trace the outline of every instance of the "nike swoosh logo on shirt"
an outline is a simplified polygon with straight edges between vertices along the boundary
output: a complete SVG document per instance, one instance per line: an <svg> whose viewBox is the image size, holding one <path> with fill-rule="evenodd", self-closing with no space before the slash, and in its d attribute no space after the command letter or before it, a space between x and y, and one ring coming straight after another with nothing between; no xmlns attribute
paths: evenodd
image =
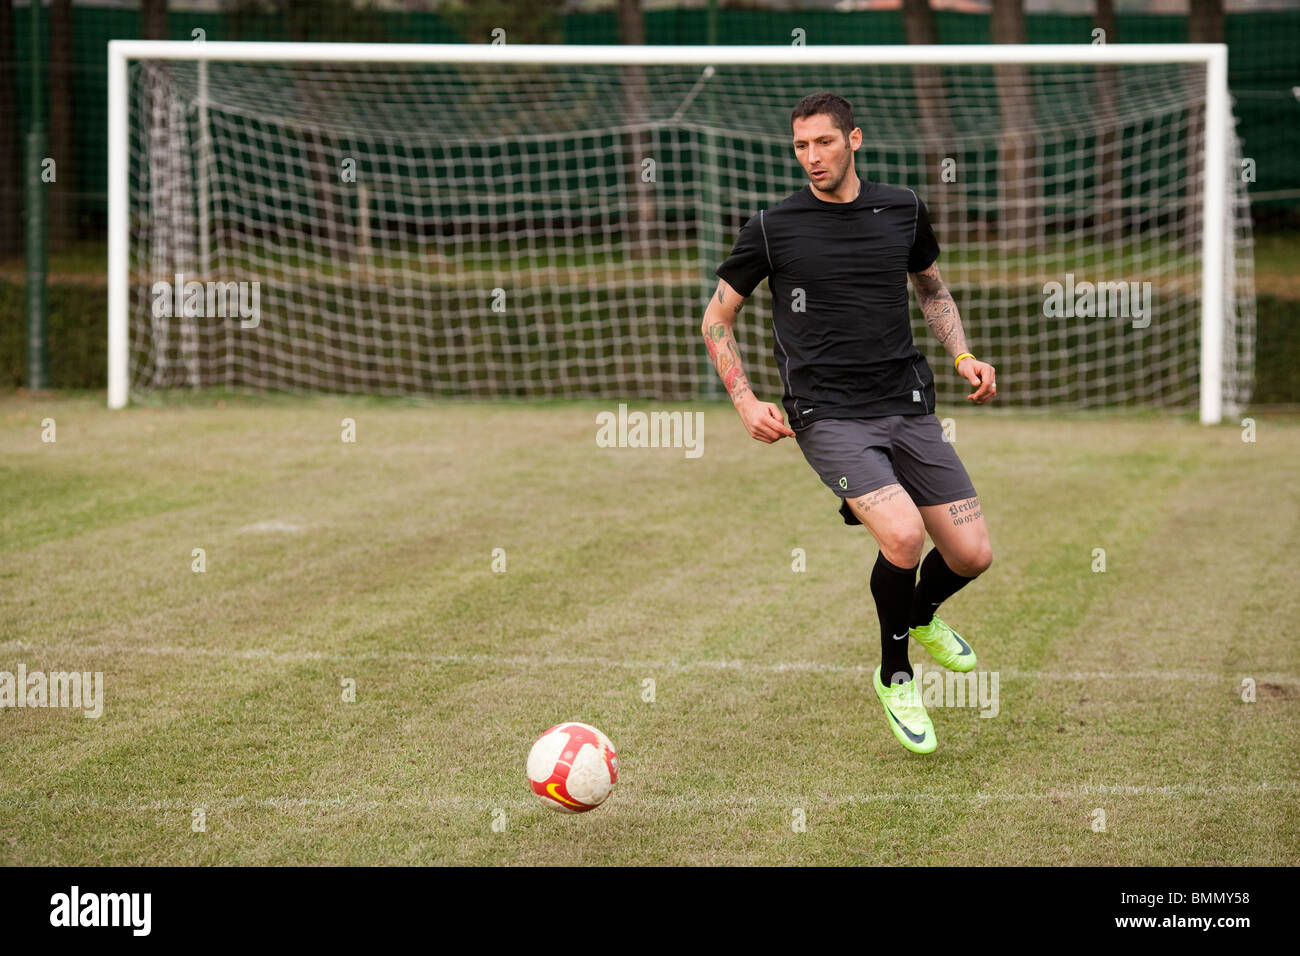
<svg viewBox="0 0 1300 956"><path fill-rule="evenodd" d="M873 213L877 213L889 207L884 207L874 208L873 206Z"/></svg>

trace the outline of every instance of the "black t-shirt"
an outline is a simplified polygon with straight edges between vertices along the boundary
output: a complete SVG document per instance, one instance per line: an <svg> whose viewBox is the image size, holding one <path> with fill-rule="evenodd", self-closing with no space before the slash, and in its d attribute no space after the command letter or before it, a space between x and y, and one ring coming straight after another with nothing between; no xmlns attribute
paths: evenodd
<svg viewBox="0 0 1300 956"><path fill-rule="evenodd" d="M745 297L767 276L773 299L774 356L784 385L783 405L794 430L823 418L862 418L931 413L935 410L934 377L923 355L915 348L911 328L907 272L920 272L936 261L939 250L925 206L912 190L862 180L859 196L851 203L832 203L815 198L810 185L750 219L741 230L733 251L715 273Z"/></svg>

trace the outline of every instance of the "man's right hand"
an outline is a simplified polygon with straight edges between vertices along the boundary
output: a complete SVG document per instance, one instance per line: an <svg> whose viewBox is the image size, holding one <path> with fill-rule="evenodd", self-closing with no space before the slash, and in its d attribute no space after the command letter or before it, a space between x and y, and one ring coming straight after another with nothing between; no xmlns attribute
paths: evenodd
<svg viewBox="0 0 1300 956"><path fill-rule="evenodd" d="M773 443L784 437L794 437L794 433L785 423L783 412L777 405L758 400L752 394L736 406L743 422L752 438L767 443Z"/></svg>

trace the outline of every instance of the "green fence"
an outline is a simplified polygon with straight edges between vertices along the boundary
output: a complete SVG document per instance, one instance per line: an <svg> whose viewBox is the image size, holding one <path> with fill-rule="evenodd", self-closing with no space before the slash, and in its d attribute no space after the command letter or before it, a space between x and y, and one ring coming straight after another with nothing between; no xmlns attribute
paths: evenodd
<svg viewBox="0 0 1300 956"><path fill-rule="evenodd" d="M1293 91L1300 86L1300 11L1229 14L1226 23L1230 53L1229 79L1245 155L1256 161L1257 179L1251 186L1253 210L1260 230L1294 231L1300 220L1300 101ZM107 102L106 44L112 38L139 38L142 29L138 10L73 6L73 148L70 157L59 159L60 180L71 185L77 200L78 235L102 244L107 216L106 176ZM402 12L351 13L345 21L322 18L305 28L278 15L172 12L169 16L170 37L188 41L197 28L210 40L348 40L418 42L489 42L487 30L480 36L435 14ZM104 387L104 287L102 269L93 262L74 274L49 277L50 379L55 388ZM808 44L897 44L906 41L899 11L842 13L820 10L787 12L721 11L717 23L718 43L787 45L799 29ZM1300 402L1300 372L1294 358L1300 351L1300 299L1282 294L1258 299L1256 403ZM19 268L0 276L0 388L23 384L22 287ZM17 114L0 115L0 136L17 138L25 128L28 72L28 6L14 8L17 49L0 51L0 68L15 71ZM665 10L645 14L647 41L652 44L707 44L709 18L704 10ZM1113 42L1183 42L1187 31L1186 17L1119 15ZM553 38L567 43L610 44L619 42L617 18L613 12L563 16ZM1093 22L1087 16L1031 15L1026 18L1029 42L1088 43ZM988 16L940 12L937 17L940 40L946 43L987 43L990 37ZM0 177L0 192L19 190L20 176ZM506 20L507 38L514 43L527 39Z"/></svg>
<svg viewBox="0 0 1300 956"><path fill-rule="evenodd" d="M1257 180L1251 185L1253 207L1261 226L1293 226L1300 215L1300 101L1292 90L1300 86L1300 11L1229 14L1225 20L1230 53L1229 77L1245 155L1255 161ZM74 142L72 157L59 160L60 176L77 194L78 233L89 238L103 238L107 214L106 179L107 102L106 43L112 38L139 38L141 31L138 11L73 6L73 90ZM794 30L803 30L807 44L896 44L906 40L899 11L843 13L823 10L786 12L722 11L718 17L718 41L725 44L789 44ZM465 37L446 19L433 13L352 12L345 22L316 21L306 36L310 38L416 42L488 42L490 35ZM289 23L283 15L170 12L170 37L189 41L197 28L209 39L286 40L304 37L303 26ZM708 41L707 11L695 9L654 11L645 15L647 42L654 44L701 44ZM1185 16L1119 15L1115 42L1182 42L1187 37ZM1026 17L1029 42L1090 43L1093 20L1086 16L1030 15ZM25 127L27 69L28 7L15 8L16 56L6 68L17 68L17 116L0 116L0 135L18 136ZM615 13L570 14L560 20L559 38L568 43L602 44L620 42ZM945 43L986 43L990 39L988 15L939 12L937 18L940 40ZM15 176L0 180L0 191L20 188Z"/></svg>

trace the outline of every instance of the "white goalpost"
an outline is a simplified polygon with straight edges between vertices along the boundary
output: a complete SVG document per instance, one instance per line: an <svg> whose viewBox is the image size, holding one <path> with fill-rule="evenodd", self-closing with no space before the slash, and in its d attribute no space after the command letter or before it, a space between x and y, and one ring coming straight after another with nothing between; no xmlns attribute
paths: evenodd
<svg viewBox="0 0 1300 956"><path fill-rule="evenodd" d="M201 388L477 397L542 396L687 399L719 394L698 339L699 316L740 224L805 183L789 147L788 111L806 93L832 88L852 101L864 138L857 169L865 178L911 187L927 202L941 247L940 267L961 308L972 350L996 363L1010 408L1141 406L1196 409L1206 425L1240 412L1250 400L1254 362L1253 240L1227 81L1227 47L1216 44L674 47L117 41L109 42L108 405L114 409L156 389ZM736 333L757 391L780 393L770 356L769 294L761 287ZM963 391L914 309L917 342L935 367L940 403L957 404Z"/></svg>

